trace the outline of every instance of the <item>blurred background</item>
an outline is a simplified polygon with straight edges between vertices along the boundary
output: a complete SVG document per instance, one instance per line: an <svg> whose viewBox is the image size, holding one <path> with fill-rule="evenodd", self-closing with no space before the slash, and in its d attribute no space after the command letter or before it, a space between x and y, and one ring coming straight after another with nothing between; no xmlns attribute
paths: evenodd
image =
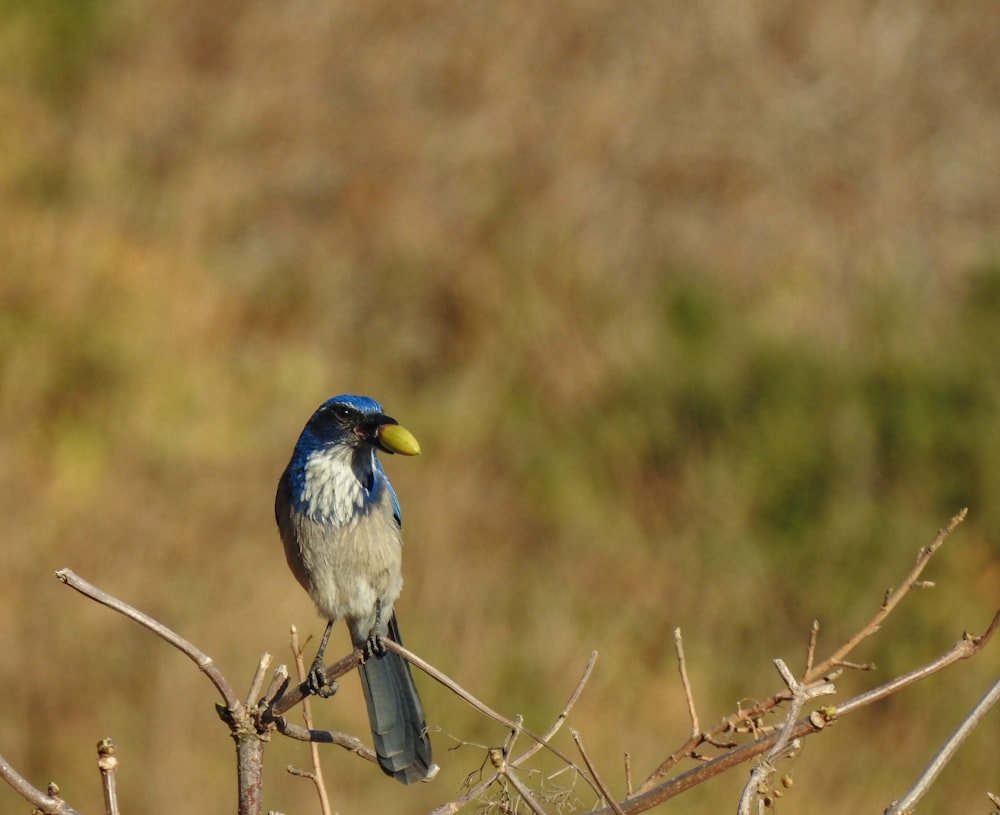
<svg viewBox="0 0 1000 815"><path fill-rule="evenodd" d="M189 661L141 629L58 584L51 573L65 566L159 619L211 654L242 695L262 650L288 661L288 625L317 636L323 625L286 567L272 516L273 490L303 423L324 398L344 391L373 395L423 443L424 456L385 462L404 506L406 587L398 608L407 645L497 709L544 731L596 648L598 666L571 720L613 791L624 794L622 753L629 751L636 784L685 739L689 728L670 637L681 626L703 725L779 688L773 657L801 671L811 620L821 621L820 654L827 655L866 621L940 527L964 505L971 513L925 574L938 586L913 595L854 657L880 669L839 680L839 701L942 654L966 629L981 633L1000 599L1000 8L994 2L734 0L730 2L261 2L253 0L4 0L0 5L0 480L6 543L0 548L0 680L9 700L0 722L0 752L42 789L52 779L80 811L103 811L93 747L105 735L118 742L123 811L134 813L235 811L234 748L213 710L217 695ZM807 742L779 812L878 811L905 790L998 671L997 645ZM455 796L484 753L505 735L429 680L419 679L442 773L433 784L405 790L347 753L324 750L329 790L338 812L421 812ZM933 788L925 811L987 812L1000 744L995 711ZM309 783L285 775L285 764L307 765L307 747L276 737L268 748L265 806L293 814L319 811ZM680 813L733 810L747 773L739 769L662 807ZM336 699L315 706L319 725L369 737L357 680L348 677ZM3 787L0 811L29 811ZM583 808L595 803L581 784L569 793ZM571 780L564 775L543 784L556 797ZM330 656L348 651L341 630Z"/></svg>

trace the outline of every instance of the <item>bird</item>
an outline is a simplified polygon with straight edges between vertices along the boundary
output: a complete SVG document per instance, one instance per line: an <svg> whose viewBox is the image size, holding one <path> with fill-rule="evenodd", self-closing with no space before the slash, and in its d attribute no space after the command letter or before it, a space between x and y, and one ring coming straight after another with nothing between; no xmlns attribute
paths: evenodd
<svg viewBox="0 0 1000 815"><path fill-rule="evenodd" d="M365 653L359 671L378 763L384 773L405 784L432 779L437 772L423 709L408 663L397 653L385 647L384 638L402 644L394 607L403 586L401 565L402 545L400 505L377 454L419 455L421 447L412 433L383 412L382 404L366 396L343 394L324 401L305 424L278 484L275 501L275 515L289 568L313 601L320 615L329 621L310 674L309 689L322 696L333 696L337 684L327 684L323 673L323 655L333 624L346 620L353 646Z"/></svg>

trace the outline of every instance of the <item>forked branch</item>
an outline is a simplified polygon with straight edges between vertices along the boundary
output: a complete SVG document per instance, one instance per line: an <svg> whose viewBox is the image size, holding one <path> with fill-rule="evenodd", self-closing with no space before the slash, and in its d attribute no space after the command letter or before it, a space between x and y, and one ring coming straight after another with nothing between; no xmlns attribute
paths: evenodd
<svg viewBox="0 0 1000 815"><path fill-rule="evenodd" d="M933 555L939 550L947 538L965 518L968 510L962 508L937 534L931 544L920 549L914 565L904 578L897 589L887 591L879 609L865 625L843 645L819 664L813 664L818 634L818 624L814 622L810 632L806 670L800 682L805 685L813 685L840 667L863 667L844 662L850 653L863 641L877 631L889 615L912 588L919 584L920 576ZM655 788L680 761L695 754L703 743L730 749L735 745L731 742L722 740L722 736L754 729L752 723L790 698L786 689L745 710L741 710L705 731L694 731L687 741L667 757L640 785L637 792L641 794ZM689 707L693 710L692 694L685 684L685 692ZM682 662L682 677L687 674ZM695 716L693 724L698 723Z"/></svg>

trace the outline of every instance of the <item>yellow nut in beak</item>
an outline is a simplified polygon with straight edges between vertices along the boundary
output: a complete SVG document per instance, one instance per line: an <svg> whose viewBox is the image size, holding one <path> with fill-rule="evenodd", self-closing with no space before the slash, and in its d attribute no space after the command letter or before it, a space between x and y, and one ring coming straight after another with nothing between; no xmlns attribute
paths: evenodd
<svg viewBox="0 0 1000 815"><path fill-rule="evenodd" d="M393 452L404 455L413 456L421 454L420 445L412 433L402 426L397 424L386 424L379 427L377 433L380 443Z"/></svg>

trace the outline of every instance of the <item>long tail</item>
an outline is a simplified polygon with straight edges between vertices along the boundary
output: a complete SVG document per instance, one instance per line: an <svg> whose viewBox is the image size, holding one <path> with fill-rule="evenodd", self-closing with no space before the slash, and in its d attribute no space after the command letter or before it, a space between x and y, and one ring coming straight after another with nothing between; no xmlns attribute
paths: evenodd
<svg viewBox="0 0 1000 815"><path fill-rule="evenodd" d="M432 761L431 746L421 703L407 662L395 652L389 650L381 656L371 657L360 665L360 677L369 715L374 746L381 770L404 784L431 779L439 769ZM389 622L387 637L401 644L397 621L394 614Z"/></svg>

